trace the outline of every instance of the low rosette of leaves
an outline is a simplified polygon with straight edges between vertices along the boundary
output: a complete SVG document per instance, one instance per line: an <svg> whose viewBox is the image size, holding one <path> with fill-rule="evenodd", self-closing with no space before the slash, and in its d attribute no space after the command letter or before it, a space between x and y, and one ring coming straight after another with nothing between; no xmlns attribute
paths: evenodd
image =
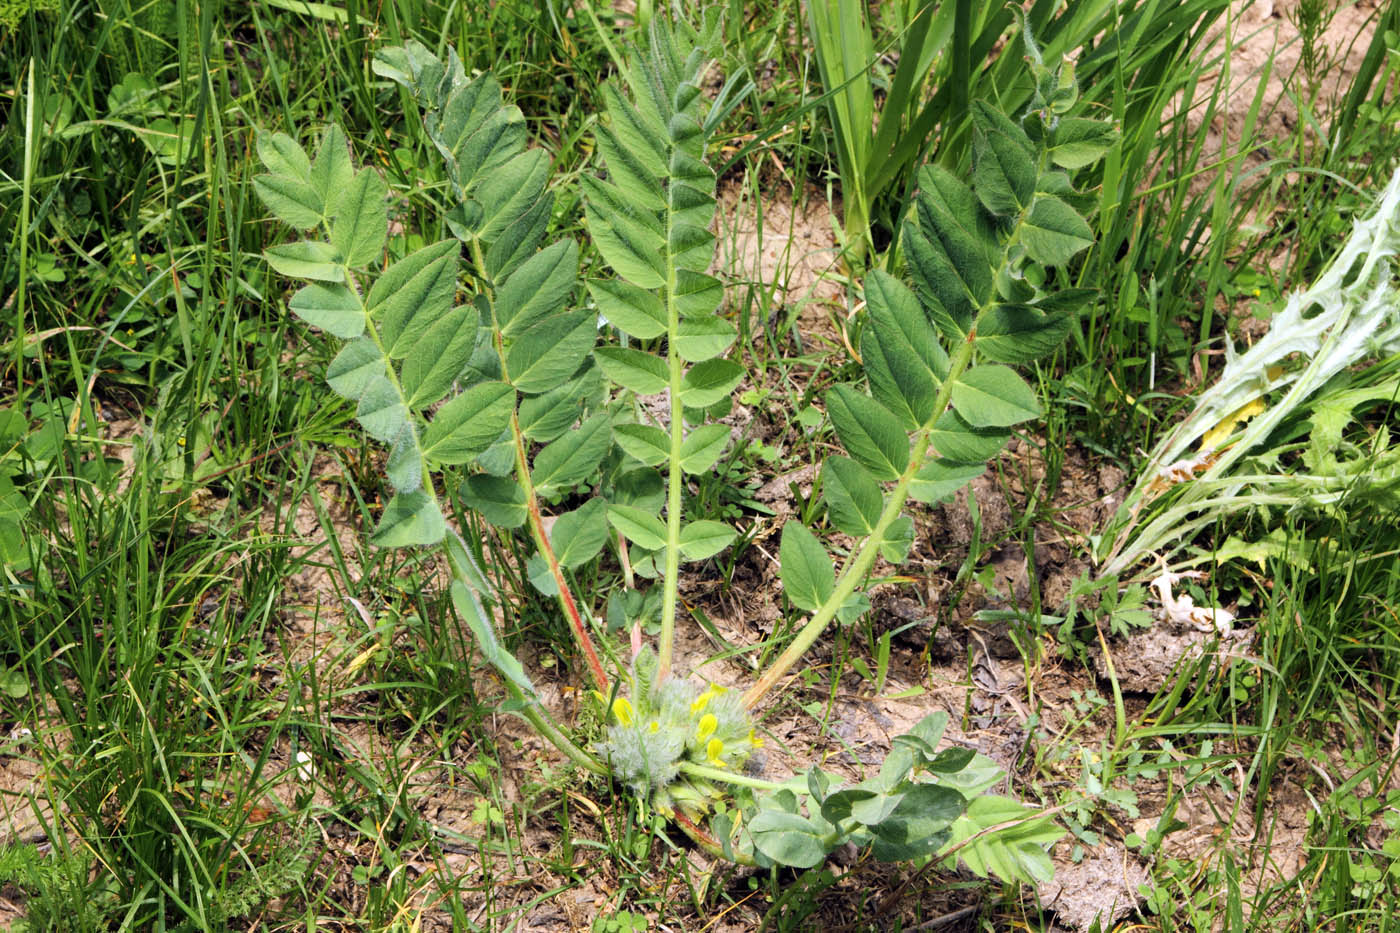
<svg viewBox="0 0 1400 933"><path fill-rule="evenodd" d="M849 787L837 776L815 767L783 784L773 784L750 798L739 821L729 811L718 814L712 823L725 856L765 867L775 864L808 869L821 863L831 851L849 843L867 849L879 861L900 861L930 857L962 861L981 876L995 875L1008 882L1049 880L1053 870L1046 848L1063 834L1048 814L987 792L1006 777L993 760L960 746L937 750L949 716L936 711L917 723L909 733L896 737L877 775Z"/></svg>

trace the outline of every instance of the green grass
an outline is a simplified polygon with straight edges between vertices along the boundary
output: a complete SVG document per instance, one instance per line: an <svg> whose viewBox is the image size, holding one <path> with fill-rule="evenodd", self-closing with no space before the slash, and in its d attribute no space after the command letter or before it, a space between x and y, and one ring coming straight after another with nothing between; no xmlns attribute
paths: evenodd
<svg viewBox="0 0 1400 933"><path fill-rule="evenodd" d="M96 0L23 14L0 45L0 556L0 710L9 772L38 775L6 786L6 807L35 828L0 847L0 872L35 930L315 928L504 929L553 910L604 931L636 920L694 930L717 918L760 929L800 929L894 904L864 929L915 929L972 903L986 927L1046 926L1029 892L1004 891L931 869L917 879L871 867L794 874L705 871L645 807L547 754L499 708L500 692L442 595L440 567L371 550L364 538L388 492L348 408L312 385L331 349L291 317L259 254L281 235L251 193L256 128L301 134L332 118L386 174L399 236L415 243L437 239L448 188L415 125L417 109L367 67L374 50L412 36L438 51L455 46L469 69L493 70L555 166L557 236L581 230L574 180L593 165L590 130L627 20L590 4L389 0L382 4L149 4ZM1061 726L1026 742L1016 789L1049 804L1068 802L1077 839L1118 840L1154 856L1146 929L1385 929L1400 899L1393 743L1400 678L1400 546L1394 499L1246 519L1215 529L1201 547L1283 528L1283 553L1218 568L1213 585L1236 598L1258 637L1246 663L1195 662L1156 697L1125 696L1055 649L1095 642L1093 621L1062 633L1034 575L1014 632L1027 710ZM1045 471L1005 460L998 475L1014 513L990 531L976 512L970 544L919 543L920 567L952 585L928 611L956 631L992 554L1019 547L1032 559L1062 537L1080 554L1066 450L1130 471L1184 407L1195 359L1238 327L1215 303L1259 294L1263 307L1316 273L1392 165L1378 155L1396 151L1395 8L1385 9L1357 80L1326 101L1302 73L1290 83L1307 116L1291 139L1246 138L1213 160L1191 111L1222 107L1228 71L1201 38L1222 4L1157 4L1147 31L1102 34L1080 57L1088 107L1115 115L1123 132L1094 201L1098 242L1077 267L1076 284L1096 287L1064 352L1042 364L1038 388L1050 414L1031 442ZM730 4L720 68L753 73L759 86L721 129L717 165L759 205L777 165L794 205L809 188L841 194L840 162L802 6ZM782 650L797 618L753 619L754 639L714 607L762 599L771 523L755 488L830 453L831 439L783 424L766 445L741 449L693 491L700 509L748 523L709 600L688 607L715 654L745 666ZM870 622L834 634L770 726L829 733L826 751L842 754L836 700L888 696L892 685L933 687L927 643ZM736 282L728 297L759 409L800 412L851 359L812 338L771 282ZM583 707L567 624L526 579L517 540L487 536L482 557L516 607L507 637L570 716ZM1145 806L1149 786L1189 800L1223 800L1215 842L1190 856L1135 832L1126 804ZM1240 852L1296 846L1298 871L1265 878ZM577 571L599 614L622 579L600 564ZM1017 54L1008 54L975 85L1014 95ZM878 226L898 215L908 186L898 182L870 214ZM1393 402L1353 426L1357 442L1393 423ZM875 19L875 49L893 47L897 22ZM933 154L954 163L962 149L938 136ZM1080 706L1049 687L1058 675L1078 689ZM1269 153L1252 173L1237 171L1245 153ZM976 652L954 663L973 683Z"/></svg>

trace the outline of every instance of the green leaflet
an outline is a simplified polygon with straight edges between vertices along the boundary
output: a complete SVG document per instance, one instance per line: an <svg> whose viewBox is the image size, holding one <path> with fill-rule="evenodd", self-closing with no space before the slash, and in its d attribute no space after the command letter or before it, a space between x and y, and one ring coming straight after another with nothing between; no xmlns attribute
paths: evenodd
<svg viewBox="0 0 1400 933"><path fill-rule="evenodd" d="M622 534L637 545L648 550L660 550L666 546L666 527L653 513L637 507L615 504L608 508L608 521Z"/></svg>
<svg viewBox="0 0 1400 933"><path fill-rule="evenodd" d="M894 416L878 402L845 385L836 385L826 395L827 410L838 436L848 452L871 472L875 479L886 481L896 479L909 463L909 442L905 431Z"/></svg>
<svg viewBox="0 0 1400 933"><path fill-rule="evenodd" d="M578 262L578 246L573 240L562 240L543 249L520 265L497 291L494 304L496 319L505 337L516 337L559 309L569 297L576 282Z"/></svg>
<svg viewBox="0 0 1400 933"><path fill-rule="evenodd" d="M485 451L506 430L515 402L515 394L511 387L499 382L484 382L473 386L450 400L438 410L423 436L423 455L431 462L439 464L466 464Z"/></svg>
<svg viewBox="0 0 1400 933"><path fill-rule="evenodd" d="M520 392L537 393L556 387L574 374L589 354L596 340L596 320L591 311L581 311L553 316L542 321L512 342L506 357L506 367L511 382Z"/></svg>
<svg viewBox="0 0 1400 933"><path fill-rule="evenodd" d="M1022 378L1010 369L1002 365L988 364L968 370L952 386L952 400L957 413L974 427L1008 427L1038 416L1041 410L1035 394Z"/></svg>
<svg viewBox="0 0 1400 933"><path fill-rule="evenodd" d="M477 473L467 478L460 488L460 497L465 506L480 513L490 524L503 528L517 528L524 524L527 516L527 506L524 491L513 479Z"/></svg>
<svg viewBox="0 0 1400 933"><path fill-rule="evenodd" d="M689 433L681 448L681 467L686 473L699 474L708 471L722 454L729 443L730 433L728 426L720 424L700 425Z"/></svg>
<svg viewBox="0 0 1400 933"><path fill-rule="evenodd" d="M262 174L254 177L253 182L255 191L259 197L277 217L295 228L306 230L314 228L322 222L325 209L324 199L308 182L278 174Z"/></svg>
<svg viewBox="0 0 1400 933"><path fill-rule="evenodd" d="M621 424L614 427L615 437L619 446L628 454L647 466L654 466L663 462L669 457L670 445L669 435L660 428L648 425L630 424Z"/></svg>
<svg viewBox="0 0 1400 933"><path fill-rule="evenodd" d="M411 408L420 410L440 400L466 368L476 345L479 317L475 309L470 307L458 307L438 318L422 337L421 342L425 347L433 348L433 352L409 355L402 364L401 380Z"/></svg>
<svg viewBox="0 0 1400 933"><path fill-rule="evenodd" d="M1067 264L1074 255L1092 245L1094 238L1092 230L1079 214L1061 199L1047 194L1037 197L1023 226L1021 237L1031 258L1043 264L1057 266Z"/></svg>
<svg viewBox="0 0 1400 933"><path fill-rule="evenodd" d="M680 538L680 550L687 561L698 561L707 559L719 553L728 547L736 536L735 530L722 522L710 520L701 520L688 523L683 527Z"/></svg>
<svg viewBox="0 0 1400 933"><path fill-rule="evenodd" d="M441 541L447 529L439 507L428 493L420 489L410 493L400 493L391 498L371 539L371 543L378 547L394 548L432 545Z"/></svg>
<svg viewBox="0 0 1400 933"><path fill-rule="evenodd" d="M1064 311L1048 313L1034 306L1001 304L988 309L979 320L977 334L977 350L985 358L1000 363L1023 363L1046 359L1052 355L1064 341L1073 323L1073 317Z"/></svg>
<svg viewBox="0 0 1400 933"><path fill-rule="evenodd" d="M870 314L869 326L862 332L861 343L862 358L874 397L899 417L907 431L922 426L932 417L934 401L940 383L948 368L948 358L938 343L936 332L923 313L914 294L907 286L880 270L872 270L866 281L866 296Z"/></svg>
<svg viewBox="0 0 1400 933"><path fill-rule="evenodd" d="M301 288L289 302L289 308L306 322L342 339L352 339L364 332L366 318L364 310L359 298L353 291L343 284L323 284L314 282Z"/></svg>
<svg viewBox="0 0 1400 933"><path fill-rule="evenodd" d="M983 101L973 103L973 175L976 194L986 208L994 214L1003 215L1016 214L1029 204L1035 190L1037 177L1033 146L1023 130L998 109Z"/></svg>
<svg viewBox="0 0 1400 933"><path fill-rule="evenodd" d="M264 257L276 272L289 277L311 279L329 282L344 282L345 276L340 253L330 244L317 241L301 241L288 244L270 247L264 251Z"/></svg>
<svg viewBox="0 0 1400 933"><path fill-rule="evenodd" d="M879 485L866 469L854 461L844 457L834 456L824 462L821 473L822 492L826 500L831 523L840 531L855 536L866 536L873 532L883 507L883 496Z"/></svg>
<svg viewBox="0 0 1400 933"><path fill-rule="evenodd" d="M365 168L355 175L349 184L331 195L331 243L352 269L366 267L380 256L387 238L387 185L379 175L371 169Z"/></svg>
<svg viewBox="0 0 1400 933"><path fill-rule="evenodd" d="M1061 117L1052 134L1052 142L1047 154L1056 165L1071 170L1082 168L1097 161L1104 156L1116 141L1119 134L1113 126L1101 121L1077 117Z"/></svg>
<svg viewBox="0 0 1400 933"><path fill-rule="evenodd" d="M622 387L642 396L661 393L667 388L669 376L664 361L647 352L623 347L600 347L594 351L594 357L604 375Z"/></svg>
<svg viewBox="0 0 1400 933"><path fill-rule="evenodd" d="M588 289L604 319L632 337L643 340L651 339L666 333L667 325L665 308L660 298L652 292L620 280L589 280Z"/></svg>
<svg viewBox="0 0 1400 933"><path fill-rule="evenodd" d="M813 533L798 521L788 521L783 527L780 548L780 577L784 592L795 607L814 612L833 594L835 579L835 572L832 560Z"/></svg>
<svg viewBox="0 0 1400 933"><path fill-rule="evenodd" d="M910 484L909 495L916 500L930 504L950 499L957 491L985 472L986 467L984 463L965 464L942 460L931 460L918 470Z"/></svg>
<svg viewBox="0 0 1400 933"><path fill-rule="evenodd" d="M338 394L347 399L358 400L373 379L383 377L387 362L375 344L369 338L361 337L349 342L332 361L327 370L326 379L331 388Z"/></svg>
<svg viewBox="0 0 1400 933"><path fill-rule="evenodd" d="M737 386L745 374L743 367L732 361L724 359L711 359L696 364L687 372L682 381L679 399L682 404L691 408L706 408L728 397Z"/></svg>
<svg viewBox="0 0 1400 933"><path fill-rule="evenodd" d="M560 565L567 569L575 568L593 559L608 541L608 528L606 519L607 505L601 498L592 498L579 508L557 517L550 533L551 546Z"/></svg>
<svg viewBox="0 0 1400 933"><path fill-rule="evenodd" d="M418 250L386 268L370 289L366 300L367 310L376 324L383 344L388 347L390 357L397 359L406 355L415 338L402 339L414 321L421 321L413 330L420 337L438 318L452 307L456 290L457 256L461 245L454 240L445 240Z"/></svg>
<svg viewBox="0 0 1400 933"><path fill-rule="evenodd" d="M542 449L535 457L531 478L539 496L552 496L573 486L587 478L598 468L611 443L611 433L609 419L606 413L600 413L590 418L576 429L569 431Z"/></svg>

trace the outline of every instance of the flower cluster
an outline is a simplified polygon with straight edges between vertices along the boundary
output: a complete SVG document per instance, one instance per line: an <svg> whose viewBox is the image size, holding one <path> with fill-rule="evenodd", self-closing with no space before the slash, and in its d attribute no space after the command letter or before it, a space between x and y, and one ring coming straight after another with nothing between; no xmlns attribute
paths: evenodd
<svg viewBox="0 0 1400 933"><path fill-rule="evenodd" d="M634 701L621 695L612 701L606 740L600 744L600 750L608 760L615 776L639 793L646 794L667 791L678 779L683 761L714 769L738 771L761 743L737 693L715 684L701 690L687 680L669 679L651 689L637 690Z"/></svg>

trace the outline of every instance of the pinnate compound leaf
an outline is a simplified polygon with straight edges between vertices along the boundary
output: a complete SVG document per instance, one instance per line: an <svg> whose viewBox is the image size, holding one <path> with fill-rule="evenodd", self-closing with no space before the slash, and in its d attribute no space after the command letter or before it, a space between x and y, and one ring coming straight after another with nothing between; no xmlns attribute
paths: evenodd
<svg viewBox="0 0 1400 933"><path fill-rule="evenodd" d="M403 346L399 346L399 341L415 318L421 317L426 321L435 321L452 306L456 290L457 257L461 246L456 240L444 240L415 251L387 268L369 290L366 305L377 326L384 345L390 348L390 358L401 358L407 351L411 341L405 340Z"/></svg>
<svg viewBox="0 0 1400 933"><path fill-rule="evenodd" d="M311 283L301 289L290 299L289 308L305 322L339 338L347 340L361 336L365 327L365 312L358 296L347 285Z"/></svg>
<svg viewBox="0 0 1400 933"><path fill-rule="evenodd" d="M514 390L501 382L483 382L469 388L446 403L438 410L423 435L423 454L432 463L447 465L467 463L486 451L507 429L515 401Z"/></svg>
<svg viewBox="0 0 1400 933"><path fill-rule="evenodd" d="M551 496L562 490L568 489L590 476L598 467L611 444L610 422L607 413L600 413L588 419L576 429L569 431L543 448L535 457L531 477L538 495Z"/></svg>
<svg viewBox="0 0 1400 933"><path fill-rule="evenodd" d="M682 529L680 537L680 548L682 557L689 561L698 561L707 559L719 553L729 546L736 536L736 531L725 523L711 520L698 520L685 525Z"/></svg>
<svg viewBox="0 0 1400 933"><path fill-rule="evenodd" d="M1041 409L1035 393L1020 376L1006 366L989 364L975 367L965 372L952 387L952 402L957 413L970 424L977 427L1008 427L1039 416Z"/></svg>
<svg viewBox="0 0 1400 933"><path fill-rule="evenodd" d="M1027 305L1010 305L1002 304L987 310L979 320L975 346L983 358L1002 363L1021 363L1044 359L1055 352L1068 334L1073 322L1072 315L1063 312L1049 313Z"/></svg>
<svg viewBox="0 0 1400 933"><path fill-rule="evenodd" d="M618 280L589 280L588 289L603 318L627 334L639 340L648 340L666 333L667 327L665 309L660 299L653 293L624 281Z"/></svg>
<svg viewBox="0 0 1400 933"><path fill-rule="evenodd" d="M940 459L930 461L918 470L909 486L909 496L918 501L930 504L948 500L960 489L985 472L985 463L958 463Z"/></svg>
<svg viewBox="0 0 1400 933"><path fill-rule="evenodd" d="M599 347L594 352L595 359L605 376L615 383L641 396L652 395L664 392L670 379L665 362L652 354L637 349L620 347Z"/></svg>
<svg viewBox="0 0 1400 933"><path fill-rule="evenodd" d="M862 333L861 345L862 357L874 397L899 417L907 431L923 425L931 418L939 384L948 371L948 358L938 342L937 334L924 315L913 292L902 283L880 270L872 270L866 281L866 294L870 315L869 325Z"/></svg>
<svg viewBox="0 0 1400 933"><path fill-rule="evenodd" d="M479 513L494 526L507 529L517 528L524 524L527 516L527 504L523 488L511 478L476 474L467 478L460 488L460 497L465 506Z"/></svg>
<svg viewBox="0 0 1400 933"><path fill-rule="evenodd" d="M340 255L334 247L327 243L319 241L300 241L267 248L264 252L265 259L276 272L289 277L332 282L344 282L345 274Z"/></svg>
<svg viewBox="0 0 1400 933"><path fill-rule="evenodd" d="M367 386L377 377L385 377L387 362L373 341L365 337L359 337L346 344L332 361L328 368L326 378L333 391L345 398L357 400L363 395Z"/></svg>
<svg viewBox="0 0 1400 933"><path fill-rule="evenodd" d="M679 397L683 405L692 408L706 408L728 397L743 378L745 371L738 363L725 359L710 359L696 364L686 373L682 381Z"/></svg>
<svg viewBox="0 0 1400 933"><path fill-rule="evenodd" d="M877 480L886 481L895 480L908 465L909 455L908 437L897 418L875 400L846 385L836 385L826 395L827 411L839 438L852 457L866 467Z"/></svg>
<svg viewBox="0 0 1400 933"><path fill-rule="evenodd" d="M331 242L351 268L363 268L379 258L387 238L387 185L377 172L364 167L343 190L331 194Z"/></svg>
<svg viewBox="0 0 1400 933"><path fill-rule="evenodd" d="M1094 243L1094 236L1091 228L1075 210L1062 200L1054 196L1040 195L1035 201L1021 229L1021 239L1029 255L1037 262L1051 266L1064 266L1076 254Z"/></svg>
<svg viewBox="0 0 1400 933"><path fill-rule="evenodd" d="M496 319L505 337L512 338L523 333L542 319L558 310L571 294L577 277L578 247L572 239L566 239L552 244L522 263L497 290L495 300Z"/></svg>
<svg viewBox="0 0 1400 933"><path fill-rule="evenodd" d="M445 395L453 383L465 370L475 347L478 333L479 315L473 307L457 307L440 317L422 337L421 342L426 352L412 353L402 363L401 380L411 408L420 410L436 402Z"/></svg>
<svg viewBox="0 0 1400 933"><path fill-rule="evenodd" d="M844 457L832 456L824 462L821 473L822 492L828 507L828 515L833 526L844 533L858 537L869 535L875 528L883 507L883 495L878 483L859 463Z"/></svg>
<svg viewBox="0 0 1400 933"><path fill-rule="evenodd" d="M730 438L730 430L725 424L707 424L695 428L684 440L681 450L681 466L686 473L697 474L707 471L725 450Z"/></svg>
<svg viewBox="0 0 1400 933"><path fill-rule="evenodd" d="M984 101L976 101L973 105L973 178L977 195L988 210L999 215L1016 214L1029 204L1034 193L1037 176L1033 148L1024 131L1002 112Z"/></svg>
<svg viewBox="0 0 1400 933"><path fill-rule="evenodd" d="M596 319L592 311L580 311L552 316L542 321L514 341L507 352L506 363L511 383L521 392L538 393L554 388L574 374L592 349L596 340Z"/></svg>
<svg viewBox="0 0 1400 933"><path fill-rule="evenodd" d="M594 497L576 510L558 516L550 532L550 543L559 564L567 569L575 568L593 559L609 540L608 525L605 517L607 506L603 499Z"/></svg>
<svg viewBox="0 0 1400 933"><path fill-rule="evenodd" d="M780 578L784 591L794 606L807 611L815 611L834 593L835 571L832 560L813 533L797 520L789 520L783 527L780 546Z"/></svg>
<svg viewBox="0 0 1400 933"><path fill-rule="evenodd" d="M284 175L261 174L254 177L253 182L257 195L273 214L294 228L305 230L319 226L326 210L324 200L308 182Z"/></svg>
<svg viewBox="0 0 1400 933"><path fill-rule="evenodd" d="M608 507L608 520L620 533L640 547L650 550L660 550L666 546L667 528L654 513L632 506L614 504Z"/></svg>
<svg viewBox="0 0 1400 933"><path fill-rule="evenodd" d="M614 427L615 437L618 445L625 452L647 466L654 466L663 462L669 457L670 447L669 437L662 429L654 426L634 424L621 424Z"/></svg>
<svg viewBox="0 0 1400 933"><path fill-rule="evenodd" d="M441 541L448 528L436 501L422 488L409 493L399 493L391 498L370 541L374 546L389 548L432 545Z"/></svg>

